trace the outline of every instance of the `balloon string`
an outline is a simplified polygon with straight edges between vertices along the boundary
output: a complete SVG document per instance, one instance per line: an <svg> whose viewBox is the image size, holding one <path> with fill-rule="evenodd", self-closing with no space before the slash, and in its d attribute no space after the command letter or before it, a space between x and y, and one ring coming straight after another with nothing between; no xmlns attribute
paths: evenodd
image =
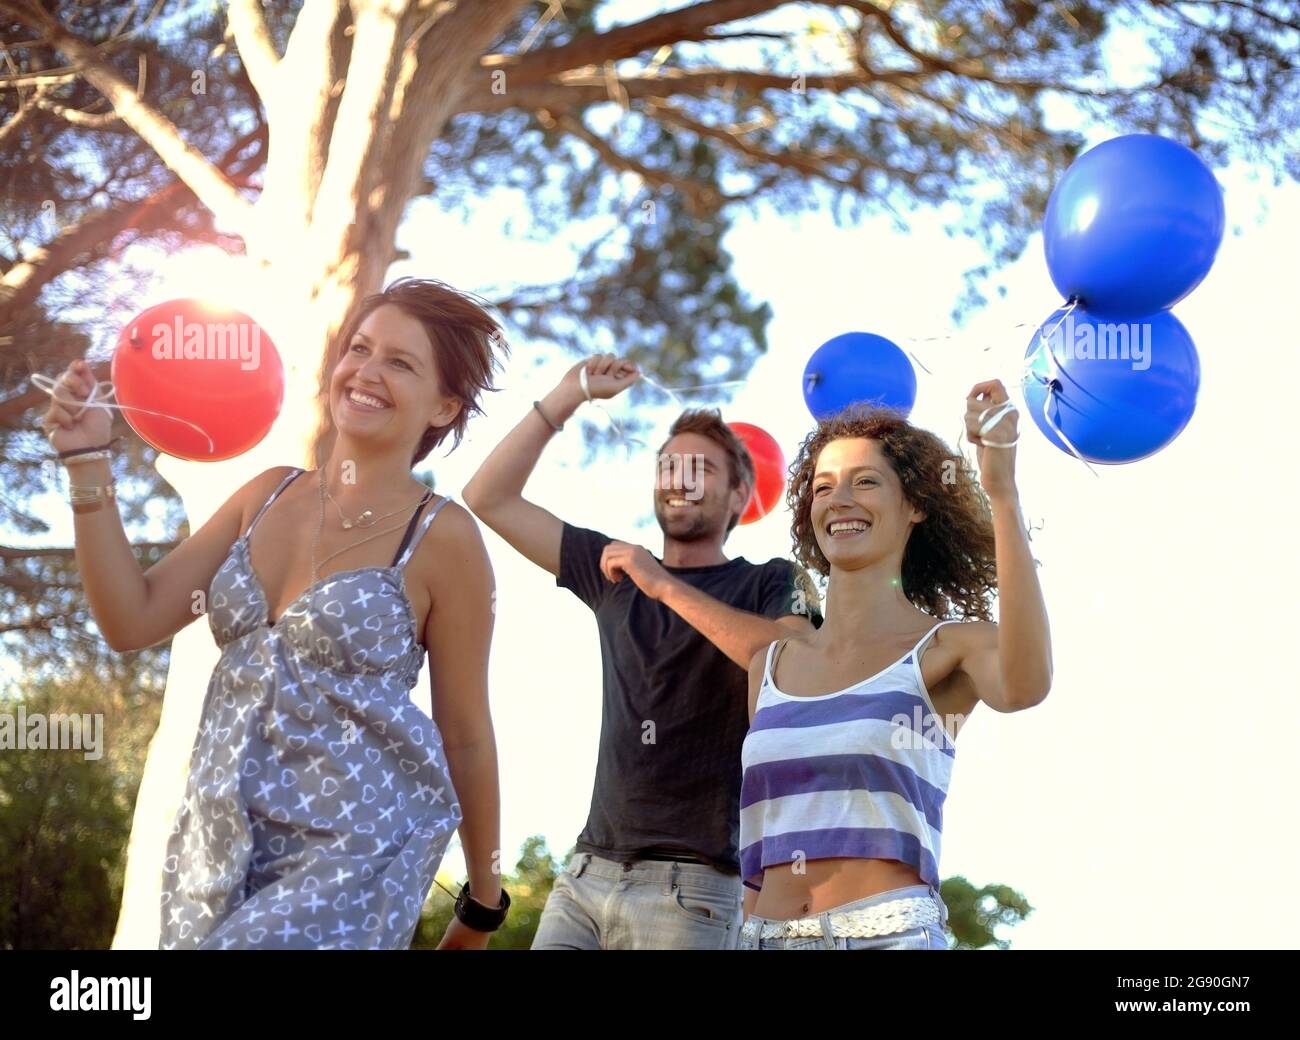
<svg viewBox="0 0 1300 1040"><path fill-rule="evenodd" d="M1072 455L1085 465L1095 477L1099 477L1098 473L1064 433L1048 411L1048 407L1057 392L1059 372L1055 357L1048 351L1049 362L1053 367L1054 377L1052 381L1043 380L1035 373L1030 373L1048 385L1048 395L1044 402L1044 419L1070 451ZM744 379L686 386L668 387L661 384L642 370L639 378L668 396L681 408L683 403L677 392L708 390L724 387L744 385ZM606 415L617 438L627 447L636 444L647 448L645 442L626 433L620 424L598 398L590 401ZM1049 336L1054 335L1066 318L1078 305L1077 299L1072 298ZM1039 345L1024 363L1026 372L1043 346L1043 338L1040 334ZM814 374L810 379L815 381L818 377ZM964 435L964 428L958 439Z"/></svg>
<svg viewBox="0 0 1300 1040"><path fill-rule="evenodd" d="M949 334L923 337L907 336L900 336L895 338L901 343L931 343L959 339L965 339L970 337L971 333L955 333ZM1035 328L1041 326L1042 322L1035 320L1018 321L1007 326L1008 329ZM908 355L928 374L934 374L911 350L907 350ZM991 343L981 348L981 352L987 352L992 349L995 344ZM1069 310L1078 304L1076 298L1071 297ZM1066 318L1063 314L1062 321Z"/></svg>
<svg viewBox="0 0 1300 1040"><path fill-rule="evenodd" d="M188 425L202 434L208 441L208 452L215 451L215 443L210 435L200 427L186 419L149 409L108 403L108 399L116 393L112 383L108 381L96 381L84 403L75 398L64 398L58 392L59 387L56 380L43 373L31 372L29 382L61 403L71 405L82 404L79 409L72 417L75 421L90 407L99 408L106 410L135 411L170 419ZM107 388L100 397L101 388Z"/></svg>
<svg viewBox="0 0 1300 1040"><path fill-rule="evenodd" d="M640 379L671 398L678 407L685 408L684 403L677 394L681 392L708 390L724 387L745 385L746 380L734 380L686 386L668 387L657 382L642 369L639 374ZM645 442L626 433L622 426L614 416L604 405L600 399L593 398L589 401L606 415L616 436L625 446L630 447L635 444L645 448L649 447ZM585 374L585 368L581 371Z"/></svg>
<svg viewBox="0 0 1300 1040"><path fill-rule="evenodd" d="M966 337L970 333L951 333L942 335L920 337L916 336L900 336L899 339L917 343L926 342L935 342ZM1019 328L1033 326L1040 323L1029 320L1013 323L1008 328Z"/></svg>
<svg viewBox="0 0 1300 1040"><path fill-rule="evenodd" d="M1023 364L1023 372L1047 386L1047 391L1043 403L1043 418L1068 449L1071 454L1086 466L1095 477L1100 476L1080 451L1076 448L1051 415L1050 407L1055 401L1059 413L1059 398L1064 374L1053 352L1047 348L1046 356L1051 372L1051 379L1045 379L1032 369L1032 365L1044 348L1048 340L1054 336L1066 319L1078 305L1078 297L1071 297L1067 306L1051 332L1044 336L1040 330L1035 348L1026 358Z"/></svg>

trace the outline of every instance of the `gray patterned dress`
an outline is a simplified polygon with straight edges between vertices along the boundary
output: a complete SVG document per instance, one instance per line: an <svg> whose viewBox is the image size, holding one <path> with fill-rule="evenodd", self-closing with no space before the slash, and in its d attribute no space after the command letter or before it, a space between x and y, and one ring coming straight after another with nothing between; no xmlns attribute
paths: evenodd
<svg viewBox="0 0 1300 1040"><path fill-rule="evenodd" d="M169 838L163 876L161 949L408 948L438 865L463 816L446 766L439 727L409 699L425 655L402 570L447 497L438 502L415 528L432 492L417 507L392 565L331 573L309 587L275 620L249 560L249 536L269 505L302 470L286 476L235 543L209 588L209 625L222 652L205 697L185 795Z"/></svg>

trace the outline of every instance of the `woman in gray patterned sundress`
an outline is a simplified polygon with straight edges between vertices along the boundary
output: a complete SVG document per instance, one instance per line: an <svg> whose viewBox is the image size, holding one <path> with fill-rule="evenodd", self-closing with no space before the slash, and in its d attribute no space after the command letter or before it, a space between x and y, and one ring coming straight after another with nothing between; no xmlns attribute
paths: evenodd
<svg viewBox="0 0 1300 1040"><path fill-rule="evenodd" d="M477 526L467 510L419 484L409 470L451 431L457 445L480 391L488 388L501 329L475 301L437 282L404 279L363 301L340 338L327 393L332 426L327 460L314 472L281 467L255 477L202 527L142 577L123 536L119 555L97 528L82 573L87 595L104 636L118 651L155 644L184 626L193 589L206 589L209 626L221 650L204 699L185 795L174 822L163 867L160 949L408 948L441 858L458 828L469 875L440 948L483 948L509 908L496 871L499 819L497 764L487 697L487 661L492 629L492 574ZM98 445L101 411L92 408L78 415L55 401L51 440L59 450ZM425 715L410 698L428 651L434 716ZM83 400L90 385L73 363L62 384Z"/></svg>

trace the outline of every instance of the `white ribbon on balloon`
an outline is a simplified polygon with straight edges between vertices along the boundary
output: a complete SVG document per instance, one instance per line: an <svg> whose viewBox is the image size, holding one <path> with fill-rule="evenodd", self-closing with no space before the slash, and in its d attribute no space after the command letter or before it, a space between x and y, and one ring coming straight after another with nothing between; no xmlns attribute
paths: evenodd
<svg viewBox="0 0 1300 1040"><path fill-rule="evenodd" d="M1046 379L1031 370L1033 363L1042 351L1048 339L1054 336L1067 317L1078 305L1078 297L1071 297L1064 312L1051 332L1044 336L1040 330L1037 337L1037 346L1025 359L1023 365L1023 375L1030 376L1048 388L1043 403L1043 419L1066 446L1072 455L1085 465L1095 477L1099 477L1098 473L1064 433L1058 424L1052 417L1050 407L1060 393L1064 374L1054 354L1049 348L1046 352L1047 359L1051 369L1051 379Z"/></svg>
<svg viewBox="0 0 1300 1040"><path fill-rule="evenodd" d="M59 395L59 386L58 381L43 373L32 373L29 380L32 385L48 394L54 399L62 403L71 405L81 403L81 408L71 417L76 420L90 407L100 408L106 410L135 411L170 419L187 425L201 433L208 441L208 452L215 450L215 442L207 432L193 422L173 415L135 406L125 406L109 403L108 399L116 393L112 383L108 381L96 381L84 402L74 398L66 398ZM100 397L101 388L107 388Z"/></svg>
<svg viewBox="0 0 1300 1040"><path fill-rule="evenodd" d="M638 366L638 380L643 381L671 398L679 407L684 408L684 402L677 396L678 392L709 390L724 387L745 385L746 380L735 380L690 386L668 387L661 385ZM621 425L599 399L592 398L589 390L587 369L585 363L579 371L579 381L587 400L605 414L620 442L629 447L634 444L649 448L644 442L625 433Z"/></svg>

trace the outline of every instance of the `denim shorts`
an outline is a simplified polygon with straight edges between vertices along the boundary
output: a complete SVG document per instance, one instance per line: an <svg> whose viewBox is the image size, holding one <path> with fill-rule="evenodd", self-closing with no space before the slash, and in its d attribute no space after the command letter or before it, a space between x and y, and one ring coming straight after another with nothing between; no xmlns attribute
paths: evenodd
<svg viewBox="0 0 1300 1040"><path fill-rule="evenodd" d="M947 909L936 888L926 885L914 885L890 890L833 907L817 915L821 919L823 934L818 936L789 937L775 936L760 939L756 936L748 937L742 933L737 948L745 950L806 949L871 950L919 949L949 949L946 933ZM830 914L855 910L898 899L929 895L938 905L942 921L888 934L868 937L836 937L831 934ZM769 922L774 920L751 914L746 921Z"/></svg>
<svg viewBox="0 0 1300 1040"><path fill-rule="evenodd" d="M531 949L735 949L743 911L743 890L740 877L701 863L637 859L621 862L584 852L575 852L562 872L556 876L531 945Z"/></svg>

